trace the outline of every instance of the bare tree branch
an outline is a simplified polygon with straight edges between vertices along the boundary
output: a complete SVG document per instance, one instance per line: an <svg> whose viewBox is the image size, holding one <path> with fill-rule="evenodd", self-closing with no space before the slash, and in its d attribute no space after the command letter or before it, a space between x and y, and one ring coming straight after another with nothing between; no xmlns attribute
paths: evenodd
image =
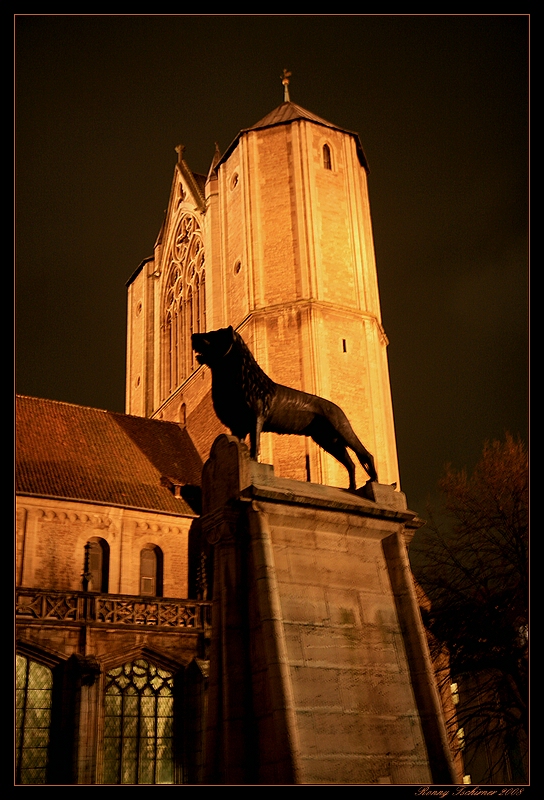
<svg viewBox="0 0 544 800"><path fill-rule="evenodd" d="M471 475L448 466L439 485L443 496L447 522L438 525L431 510L429 523L413 540L410 550L415 574L428 600L421 608L442 693L449 682L459 687L458 701L448 720L453 742L456 735L462 749L465 765L474 782L515 783L525 782L524 768L528 726L528 461L526 449L522 442L506 434L505 440L485 444L481 458Z"/></svg>

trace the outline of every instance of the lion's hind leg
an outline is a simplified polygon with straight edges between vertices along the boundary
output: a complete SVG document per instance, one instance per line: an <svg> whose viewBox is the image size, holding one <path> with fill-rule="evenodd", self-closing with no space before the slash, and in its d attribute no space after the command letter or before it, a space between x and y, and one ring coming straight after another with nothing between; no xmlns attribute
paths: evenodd
<svg viewBox="0 0 544 800"><path fill-rule="evenodd" d="M378 480L377 473L375 468L374 459L372 455L365 449L367 448L362 447L362 451L355 450L358 459L364 469L367 473L371 481L377 482Z"/></svg>
<svg viewBox="0 0 544 800"><path fill-rule="evenodd" d="M356 455L359 461L371 480L374 481L378 480L373 457L364 446L355 433L346 415L341 408L332 403L327 402L323 409L325 413L324 416L334 433L339 442L345 447L349 447ZM340 461L345 462L339 458Z"/></svg>
<svg viewBox="0 0 544 800"><path fill-rule="evenodd" d="M349 477L349 491L356 491L356 472L355 465L349 454L345 445L341 438L334 432L329 432L318 428L311 431L310 436L320 447L331 455L347 469Z"/></svg>

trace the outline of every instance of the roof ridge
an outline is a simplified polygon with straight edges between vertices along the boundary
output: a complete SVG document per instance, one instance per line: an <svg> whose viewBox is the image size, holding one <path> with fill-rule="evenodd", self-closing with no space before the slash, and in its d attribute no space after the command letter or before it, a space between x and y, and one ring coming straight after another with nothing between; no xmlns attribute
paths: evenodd
<svg viewBox="0 0 544 800"><path fill-rule="evenodd" d="M179 423L110 411L53 400L16 394L16 492L38 496L70 498L87 502L107 503L193 516L198 499L195 493L174 498L170 490L160 482L163 475L175 476L181 485L200 486L202 461L187 430Z"/></svg>
<svg viewBox="0 0 544 800"><path fill-rule="evenodd" d="M170 420L159 419L151 417L143 417L139 415L107 409L100 408L48 398L44 398L15 393L16 399L37 401L41 403L48 403L80 409L87 411L94 411L105 414L127 417L150 422L165 423L182 427L181 423Z"/></svg>
<svg viewBox="0 0 544 800"><path fill-rule="evenodd" d="M338 128L338 126L311 112L300 105L289 100L282 103L255 124L244 130L251 130L293 120L298 118L302 118L334 128Z"/></svg>
<svg viewBox="0 0 544 800"><path fill-rule="evenodd" d="M30 400L60 405L97 411L104 413L124 413L122 412L114 412L110 410L93 407L67 401L58 400L50 398L45 398L39 397L16 393L16 400L20 399L25 400Z"/></svg>

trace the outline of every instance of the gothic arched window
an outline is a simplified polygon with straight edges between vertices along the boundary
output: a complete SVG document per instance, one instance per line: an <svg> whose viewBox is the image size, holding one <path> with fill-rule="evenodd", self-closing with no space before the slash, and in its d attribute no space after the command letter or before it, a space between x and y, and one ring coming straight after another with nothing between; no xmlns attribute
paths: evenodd
<svg viewBox="0 0 544 800"><path fill-rule="evenodd" d="M162 596L163 590L163 555L160 548L154 545L150 545L141 550L140 557L140 595Z"/></svg>
<svg viewBox="0 0 544 800"><path fill-rule="evenodd" d="M179 379L180 359L180 339L182 339L181 324L183 313L183 283L181 270L178 265L172 262L166 285L164 325L164 359L165 387L167 395L176 388Z"/></svg>
<svg viewBox="0 0 544 800"><path fill-rule="evenodd" d="M156 666L143 659L139 659L108 671L105 677L104 754L103 783L114 784L177 784L174 760L174 690L172 673Z"/></svg>
<svg viewBox="0 0 544 800"><path fill-rule="evenodd" d="M162 390L164 399L171 394L196 367L196 362L191 344L191 333L204 331L206 324L206 307L204 261L204 249L201 231L196 217L186 212L181 218L171 244L168 257L170 264L166 277L163 299L162 324L163 346L162 364L163 372Z"/></svg>
<svg viewBox="0 0 544 800"><path fill-rule="evenodd" d="M328 170L332 170L332 165L330 145L324 143L323 148L323 164L324 168Z"/></svg>
<svg viewBox="0 0 544 800"><path fill-rule="evenodd" d="M195 332L194 327L194 304L193 291L190 285L188 289L187 310L186 314L187 320L187 338L190 343L192 335ZM189 368L188 372L192 371L194 367L194 351L190 347L188 354L188 359Z"/></svg>
<svg viewBox="0 0 544 800"><path fill-rule="evenodd" d="M46 784L51 718L53 678L51 669L21 655L17 655L16 660L16 784Z"/></svg>

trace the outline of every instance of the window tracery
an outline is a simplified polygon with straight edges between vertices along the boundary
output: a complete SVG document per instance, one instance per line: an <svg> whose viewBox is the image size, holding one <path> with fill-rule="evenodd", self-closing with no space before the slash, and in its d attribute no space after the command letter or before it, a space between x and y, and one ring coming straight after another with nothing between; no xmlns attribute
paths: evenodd
<svg viewBox="0 0 544 800"><path fill-rule="evenodd" d="M120 784L175 784L174 753L174 685L172 673L141 658L110 670L106 675L105 686L104 754L103 783Z"/></svg>
<svg viewBox="0 0 544 800"><path fill-rule="evenodd" d="M163 306L163 396L167 398L196 367L196 362L191 345L191 334L206 330L205 261L204 246L200 226L195 216L186 212L180 219L169 253L169 266L165 283Z"/></svg>

